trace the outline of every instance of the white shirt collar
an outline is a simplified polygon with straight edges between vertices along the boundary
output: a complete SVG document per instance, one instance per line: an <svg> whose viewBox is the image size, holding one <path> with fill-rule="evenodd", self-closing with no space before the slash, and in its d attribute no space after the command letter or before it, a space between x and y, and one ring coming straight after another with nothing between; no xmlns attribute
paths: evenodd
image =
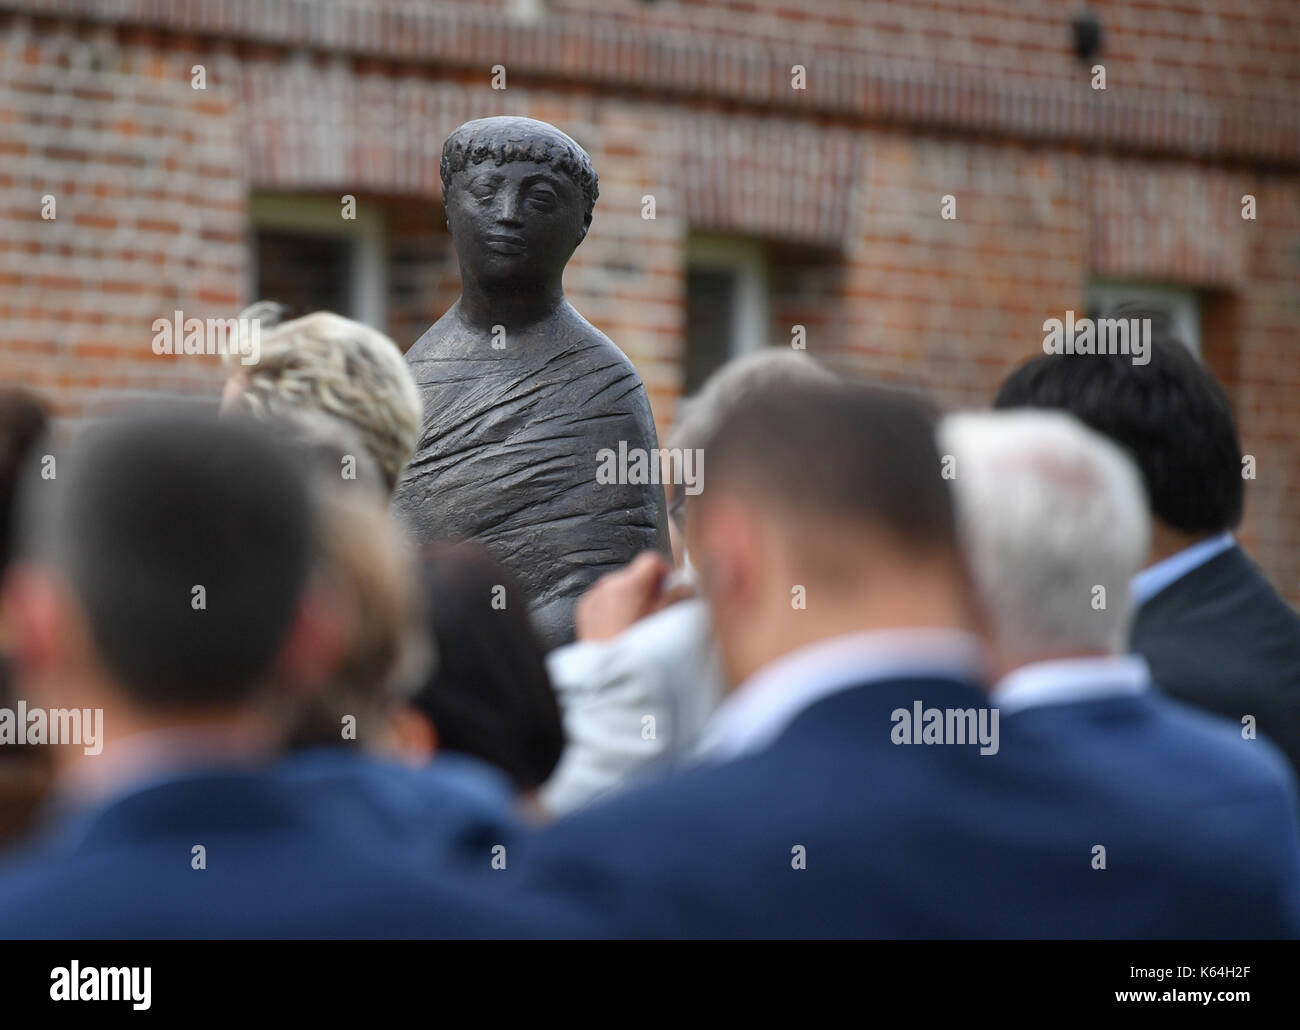
<svg viewBox="0 0 1300 1030"><path fill-rule="evenodd" d="M255 738L246 727L213 724L170 727L139 732L107 742L102 754L77 761L64 777L60 792L69 799L81 803L101 802L134 793L156 783L211 768L254 767L269 761L273 754L270 740Z"/></svg>
<svg viewBox="0 0 1300 1030"><path fill-rule="evenodd" d="M1185 548L1137 573L1130 582L1130 591L1135 607L1144 604L1179 579L1235 545L1235 540L1231 532L1225 532L1217 536L1204 540Z"/></svg>
<svg viewBox="0 0 1300 1030"><path fill-rule="evenodd" d="M1150 683L1150 670L1145 660L1136 654L1069 658L1030 663L1012 671L995 685L992 696L1004 716L1026 708L1137 694L1147 689Z"/></svg>
<svg viewBox="0 0 1300 1030"><path fill-rule="evenodd" d="M933 628L867 631L836 636L789 652L764 666L727 695L703 729L695 757L721 761L761 749L775 740L801 713L832 693L871 682L898 678L929 677L984 681L986 665L983 647L976 636L960 630Z"/></svg>

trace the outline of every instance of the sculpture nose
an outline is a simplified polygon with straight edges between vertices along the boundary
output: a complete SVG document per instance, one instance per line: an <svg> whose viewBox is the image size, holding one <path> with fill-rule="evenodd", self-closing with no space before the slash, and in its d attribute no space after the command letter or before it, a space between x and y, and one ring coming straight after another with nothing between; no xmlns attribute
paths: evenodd
<svg viewBox="0 0 1300 1030"><path fill-rule="evenodd" d="M498 213L498 223L518 226L522 223L519 217L520 201L507 190L503 190L501 202Z"/></svg>

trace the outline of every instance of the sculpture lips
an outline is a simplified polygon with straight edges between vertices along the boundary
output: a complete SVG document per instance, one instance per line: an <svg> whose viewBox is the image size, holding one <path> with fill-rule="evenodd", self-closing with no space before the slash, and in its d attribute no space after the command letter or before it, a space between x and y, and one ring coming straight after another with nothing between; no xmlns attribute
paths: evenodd
<svg viewBox="0 0 1300 1030"><path fill-rule="evenodd" d="M525 241L521 237L503 234L492 234L485 237L485 244L490 248L499 252L509 254L519 254L525 249Z"/></svg>

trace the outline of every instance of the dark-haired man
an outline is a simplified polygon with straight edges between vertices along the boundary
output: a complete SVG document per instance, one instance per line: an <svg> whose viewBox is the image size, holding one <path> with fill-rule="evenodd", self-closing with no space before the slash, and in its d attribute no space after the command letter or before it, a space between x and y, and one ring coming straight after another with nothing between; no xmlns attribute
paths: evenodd
<svg viewBox="0 0 1300 1030"><path fill-rule="evenodd" d="M1112 316L1152 320L1150 362L1141 365L1122 355L1043 355L1030 360L1006 377L994 401L995 408L1033 407L1062 409L1129 450L1143 475L1153 516L1152 544L1147 564L1131 584L1137 608L1130 647L1148 661L1154 680L1167 694L1272 738L1300 771L1300 618L1277 594L1232 537L1245 505L1241 448L1230 404L1220 385L1173 333L1167 312L1131 304L1118 307Z"/></svg>
<svg viewBox="0 0 1300 1030"><path fill-rule="evenodd" d="M389 854L394 835L369 832L378 820L354 805L359 789L330 807L307 797L303 782L269 771L278 743L269 709L317 688L338 658L336 623L313 577L312 534L318 518L299 462L270 443L261 427L239 420L162 415L131 418L84 433L75 452L60 459L57 478L31 482L26 546L6 581L6 611L12 615L20 687L29 709L99 712L103 730L94 747L57 746L58 815L40 839L0 869L0 937L84 938L457 936L501 933L503 924L490 899L476 898L440 867L417 868L409 854ZM509 926L524 933L517 909Z"/></svg>
<svg viewBox="0 0 1300 1030"><path fill-rule="evenodd" d="M563 269L590 228L598 181L587 154L554 126L527 118L498 117L470 121L454 131L445 142L440 168L447 222L459 259L463 293L453 307L412 346L407 357L422 393L425 413L419 444L395 495L395 507L424 542L457 537L477 540L522 580L543 642L548 648L572 640L575 599L602 573L621 567L646 548L668 553L666 510L660 479L628 475L613 483L597 480L602 452L636 453L657 463L657 439L650 406L636 370L620 349L565 301Z"/></svg>
<svg viewBox="0 0 1300 1030"><path fill-rule="evenodd" d="M980 684L982 658L954 534L953 513L926 415L905 396L820 382L775 382L740 397L704 443L710 471L704 489L687 507L688 528L729 691L703 732L704 767L589 808L526 845L514 867L522 893L565 897L600 918L602 932L623 936L852 936L1005 931L1018 917L988 876L1010 875L1011 863L980 861L985 814L955 815L979 807L998 770L995 739L934 749L894 741L896 711L933 708L989 713ZM951 852L971 861L949 862Z"/></svg>

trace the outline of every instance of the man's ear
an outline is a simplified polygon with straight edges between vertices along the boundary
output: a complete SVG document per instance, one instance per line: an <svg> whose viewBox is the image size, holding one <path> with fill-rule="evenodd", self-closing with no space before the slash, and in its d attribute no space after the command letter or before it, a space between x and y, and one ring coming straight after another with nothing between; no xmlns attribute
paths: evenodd
<svg viewBox="0 0 1300 1030"><path fill-rule="evenodd" d="M30 674L39 674L47 671L58 664L60 648L69 644L74 631L71 621L72 598L65 585L49 572L35 565L20 562L12 565L5 578L2 591L5 622L10 632L10 651L19 666Z"/></svg>
<svg viewBox="0 0 1300 1030"><path fill-rule="evenodd" d="M593 215L593 210L587 210L584 217L582 226L578 236L577 245L579 245L584 241L592 223Z"/></svg>
<svg viewBox="0 0 1300 1030"><path fill-rule="evenodd" d="M759 576L758 563L762 560L758 525L753 515L737 497L724 496L713 498L691 523L698 543L691 546L692 563L698 567L705 594L714 602L745 603L757 588Z"/></svg>

